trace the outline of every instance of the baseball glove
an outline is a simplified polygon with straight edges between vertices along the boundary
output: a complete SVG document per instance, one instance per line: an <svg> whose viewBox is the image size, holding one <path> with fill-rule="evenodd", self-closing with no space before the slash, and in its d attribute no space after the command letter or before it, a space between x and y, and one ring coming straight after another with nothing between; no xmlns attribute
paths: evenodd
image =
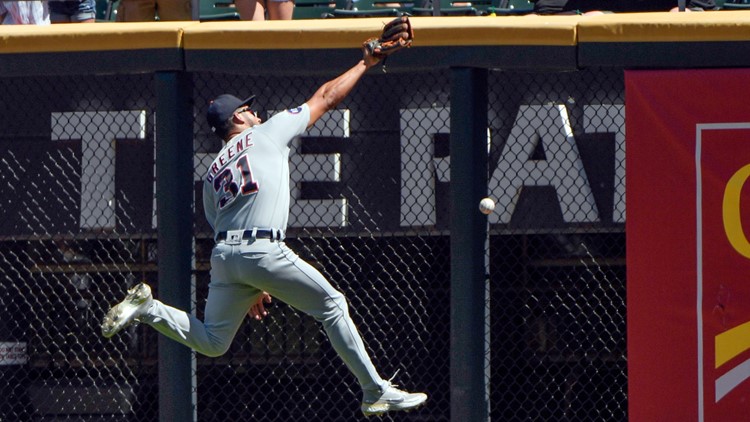
<svg viewBox="0 0 750 422"><path fill-rule="evenodd" d="M414 38L413 30L408 16L400 16L385 24L382 33L379 38L370 38L362 44L366 48L370 54L379 59L383 59L401 49L410 47Z"/></svg>

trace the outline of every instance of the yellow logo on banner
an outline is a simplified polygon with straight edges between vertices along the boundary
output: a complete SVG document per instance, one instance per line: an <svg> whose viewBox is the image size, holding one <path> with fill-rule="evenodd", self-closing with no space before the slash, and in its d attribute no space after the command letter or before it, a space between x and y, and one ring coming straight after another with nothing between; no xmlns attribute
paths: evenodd
<svg viewBox="0 0 750 422"><path fill-rule="evenodd" d="M724 194L722 211L725 232L730 243L734 249L743 256L750 259L750 243L744 233L741 220L740 203L741 192L745 183L750 176L750 164L743 167L734 174L728 181Z"/></svg>
<svg viewBox="0 0 750 422"><path fill-rule="evenodd" d="M726 331L720 334L715 337L715 369L719 367L750 348L750 322L747 322Z"/></svg>
<svg viewBox="0 0 750 422"><path fill-rule="evenodd" d="M742 190L746 181L750 178L750 163L739 169L728 181L724 192L722 212L724 228L727 238L734 249L746 258L750 258L750 243L745 235L742 227L740 202ZM715 367L718 368L729 361L750 348L750 322L746 322L715 336ZM731 379L734 369L725 376L721 377L717 384L724 384L723 379ZM727 392L734 387L729 387L721 396Z"/></svg>

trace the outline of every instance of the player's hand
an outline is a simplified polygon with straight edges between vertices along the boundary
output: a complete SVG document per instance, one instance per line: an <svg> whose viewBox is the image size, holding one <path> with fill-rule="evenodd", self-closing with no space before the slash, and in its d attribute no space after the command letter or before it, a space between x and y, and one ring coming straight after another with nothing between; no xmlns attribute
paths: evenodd
<svg viewBox="0 0 750 422"><path fill-rule="evenodd" d="M363 60L367 68L373 67L374 66L380 62L380 59L374 56L372 52L368 49L363 46L362 50L363 52Z"/></svg>
<svg viewBox="0 0 750 422"><path fill-rule="evenodd" d="M264 304L271 304L272 300L271 296L266 292L262 292L260 296L257 298L256 302L252 305L248 311L248 316L256 320L260 320L269 314L267 311Z"/></svg>

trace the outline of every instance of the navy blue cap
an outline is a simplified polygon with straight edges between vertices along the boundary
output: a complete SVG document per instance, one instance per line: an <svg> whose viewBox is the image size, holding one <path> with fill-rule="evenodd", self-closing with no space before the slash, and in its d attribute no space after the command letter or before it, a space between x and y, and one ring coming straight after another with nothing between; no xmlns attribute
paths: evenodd
<svg viewBox="0 0 750 422"><path fill-rule="evenodd" d="M231 117L235 110L245 105L250 106L255 99L254 95L242 100L230 94L223 94L211 101L207 113L207 119L212 131L216 132L216 128L221 126Z"/></svg>

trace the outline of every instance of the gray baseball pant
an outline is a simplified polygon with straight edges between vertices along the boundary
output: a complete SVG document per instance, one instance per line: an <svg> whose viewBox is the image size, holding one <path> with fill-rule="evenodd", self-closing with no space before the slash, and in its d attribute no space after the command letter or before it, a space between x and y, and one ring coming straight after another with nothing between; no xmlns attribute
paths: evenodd
<svg viewBox="0 0 750 422"><path fill-rule="evenodd" d="M211 253L211 280L203 322L183 311L169 306L155 300L147 315L139 318L162 334L207 356L220 356L227 351L249 308L263 291L314 318L321 323L333 347L357 379L363 390L370 391L377 390L385 384L373 365L358 331L349 314L346 298L330 284L320 272L299 257L281 241L255 239L230 244L218 242Z"/></svg>

